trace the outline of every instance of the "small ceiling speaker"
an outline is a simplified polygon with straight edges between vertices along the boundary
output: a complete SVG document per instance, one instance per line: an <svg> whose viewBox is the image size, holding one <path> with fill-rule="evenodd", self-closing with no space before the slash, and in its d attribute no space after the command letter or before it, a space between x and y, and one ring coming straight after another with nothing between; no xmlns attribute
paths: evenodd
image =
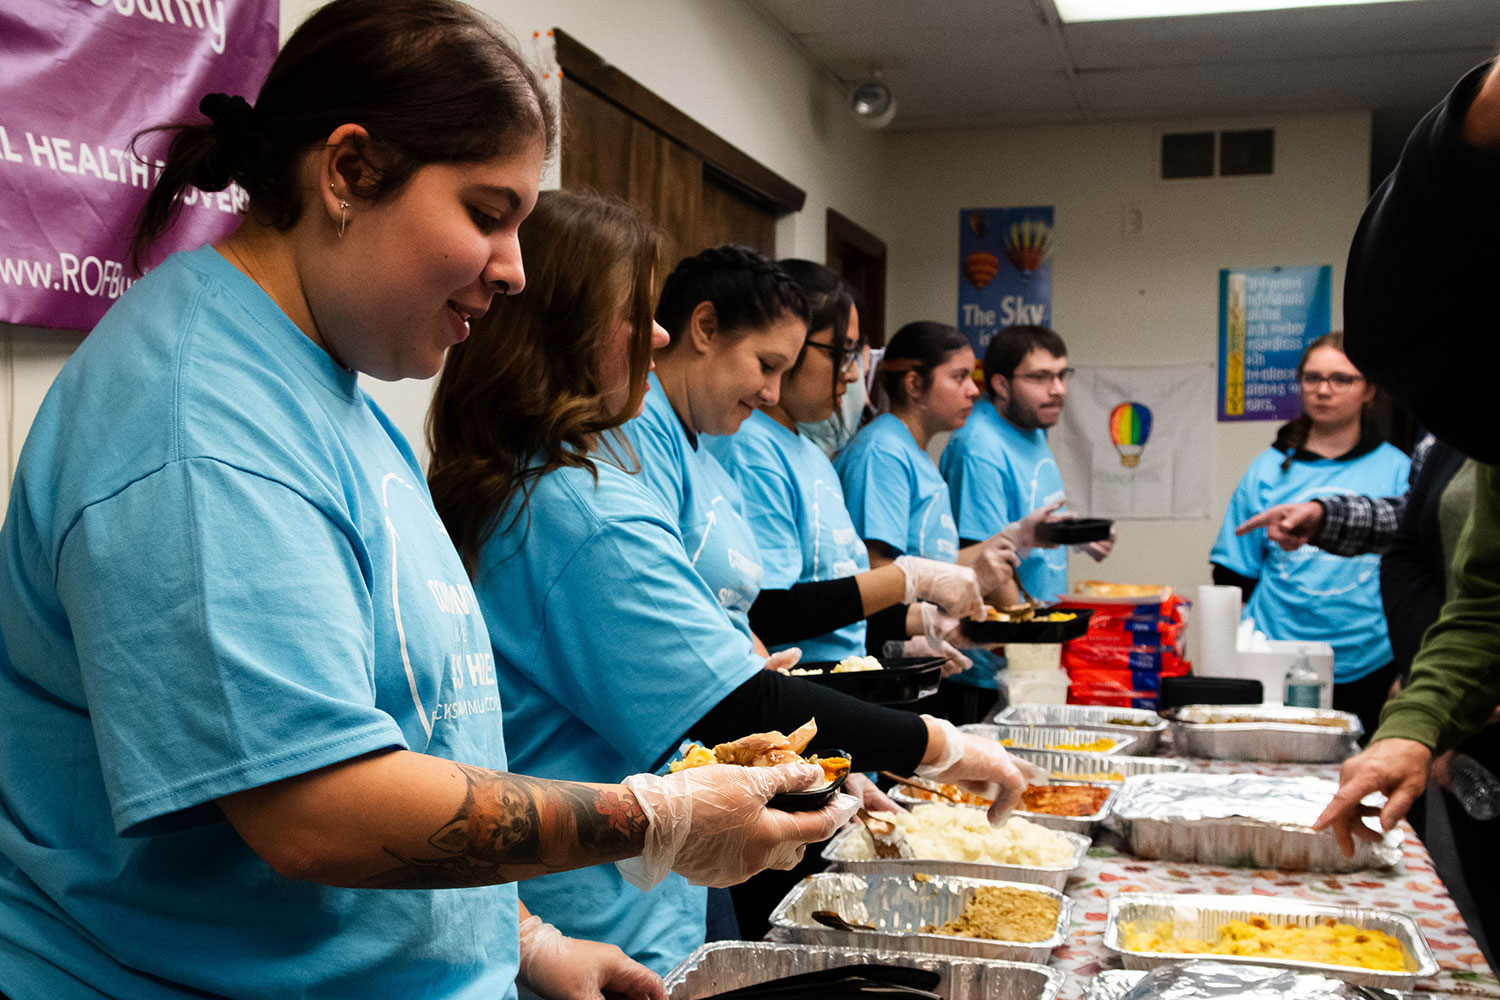
<svg viewBox="0 0 1500 1000"><path fill-rule="evenodd" d="M877 67L854 86L849 97L849 106L858 124L865 128L875 130L885 128L895 117L897 106L894 96L881 71Z"/></svg>

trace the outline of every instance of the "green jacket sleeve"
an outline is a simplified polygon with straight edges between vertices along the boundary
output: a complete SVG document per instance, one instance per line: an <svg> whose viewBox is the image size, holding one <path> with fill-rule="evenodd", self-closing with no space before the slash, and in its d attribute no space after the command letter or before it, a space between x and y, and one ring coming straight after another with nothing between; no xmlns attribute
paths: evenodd
<svg viewBox="0 0 1500 1000"><path fill-rule="evenodd" d="M1410 687L1386 704L1374 739L1401 738L1415 740L1441 754L1479 731L1500 701L1500 468L1490 465L1478 466L1474 510L1460 537L1454 558L1461 568L1458 594L1445 604L1439 618L1427 632L1412 665Z"/></svg>

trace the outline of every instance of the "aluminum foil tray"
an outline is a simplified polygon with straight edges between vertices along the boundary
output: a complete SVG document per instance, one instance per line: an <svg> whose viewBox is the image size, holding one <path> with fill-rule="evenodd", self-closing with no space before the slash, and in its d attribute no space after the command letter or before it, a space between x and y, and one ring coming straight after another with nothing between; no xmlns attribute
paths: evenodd
<svg viewBox="0 0 1500 1000"><path fill-rule="evenodd" d="M1281 762L1338 763L1357 752L1363 728L1358 717L1350 713L1331 710L1270 705L1187 705L1177 709L1171 724L1176 754L1219 759ZM1212 716L1247 716L1286 722L1210 723ZM1343 722L1341 727L1311 725L1295 721L1315 718Z"/></svg>
<svg viewBox="0 0 1500 1000"><path fill-rule="evenodd" d="M937 991L948 1000L1055 1000L1064 980L1059 970L1021 963L906 952L902 953L794 944L730 941L707 944L695 950L666 976L664 985L671 1000L699 1000L719 993L791 975L851 964L876 963L936 970L943 978Z"/></svg>
<svg viewBox="0 0 1500 1000"><path fill-rule="evenodd" d="M1074 845L1074 855L1065 865L1057 867L1038 867L1018 865L999 865L976 862L905 858L845 860L838 857L845 842L864 833L861 827L853 826L844 829L825 845L821 857L837 870L866 875L884 874L905 877L918 873L998 880L1047 886L1062 891L1069 878L1081 865L1091 844L1090 838L1082 835L1057 831Z"/></svg>
<svg viewBox="0 0 1500 1000"><path fill-rule="evenodd" d="M1414 921L1404 914L1384 909L1325 905L1260 896L1229 896L1207 897L1161 894L1124 893L1111 898L1104 935L1104 947L1118 954L1126 969L1147 969L1167 963L1186 961L1221 961L1237 964L1308 970L1365 986L1410 990L1419 979L1438 975L1439 967L1431 949ZM1233 920L1244 920L1254 916L1268 917L1278 922L1310 927L1329 917L1363 928L1383 931L1400 941L1408 957L1408 972L1366 970L1339 965L1281 959L1178 953L1144 953L1123 950L1123 925L1141 922L1153 925L1163 921L1171 922L1174 934L1214 941L1221 925Z"/></svg>
<svg viewBox="0 0 1500 1000"><path fill-rule="evenodd" d="M1156 751L1168 723L1158 714L1152 710L1083 705L1013 705L1004 709L993 721L1000 725L1076 726L1132 737L1135 741L1127 751L1133 755L1148 755ZM1141 721L1145 725L1113 724L1110 719L1128 719Z"/></svg>
<svg viewBox="0 0 1500 1000"><path fill-rule="evenodd" d="M1115 786L1111 786L1111 791L1097 812L1084 816L1067 816L1029 811L1018 807L1013 813L1039 825L1053 829L1091 837L1112 809L1118 794ZM896 785L886 793L895 801L905 806L932 803L942 804L944 800L938 798L928 799L918 796L908 787ZM1073 782L1058 780L1053 784L1099 784L1092 782Z"/></svg>
<svg viewBox="0 0 1500 1000"><path fill-rule="evenodd" d="M795 886L769 916L772 939L811 944L862 948L883 951L909 951L1046 964L1052 950L1065 942L1070 925L1072 901L1057 890L1038 885L948 876L902 876L823 873L810 876ZM920 932L923 926L940 925L959 917L978 887L1005 886L1046 895L1059 903L1058 921L1050 937L1033 942L975 938ZM845 932L828 927L813 919L812 912L830 909L851 922L873 923L875 931Z"/></svg>
<svg viewBox="0 0 1500 1000"><path fill-rule="evenodd" d="M1176 773L1187 771L1186 761L1164 758L1113 755L1107 760L1099 760L1097 756L1063 751L1039 751L1013 747L1010 752L1016 756L1035 763L1050 773L1061 772L1074 775L1095 772L1117 772L1128 777L1141 774ZM1090 783L1118 783L1102 779L1089 778Z"/></svg>
<svg viewBox="0 0 1500 1000"><path fill-rule="evenodd" d="M1331 830L1313 832L1310 827L1339 787L1335 780L1312 777L1273 777L1245 774L1180 773L1135 776L1127 780L1106 824L1126 837L1131 853L1144 859L1296 871L1345 872L1393 866L1400 861L1403 836L1399 829L1391 830L1379 843L1356 839L1353 857L1344 857Z"/></svg>
<svg viewBox="0 0 1500 1000"><path fill-rule="evenodd" d="M1100 751L1055 751L1094 758L1128 753L1137 740L1134 735L1108 732L1095 728L1060 726L1010 725L975 723L959 727L962 731L1001 741L1010 739L1014 748L1046 750L1052 745L1086 743L1104 739L1115 741L1109 749Z"/></svg>
<svg viewBox="0 0 1500 1000"><path fill-rule="evenodd" d="M1359 986L1306 971L1252 966L1227 962L1192 962L1170 967L1156 974L1136 970L1104 970L1091 979L1083 1000L1201 1000L1206 997L1226 1000L1419 1000L1428 994ZM1153 981L1144 983L1149 974Z"/></svg>

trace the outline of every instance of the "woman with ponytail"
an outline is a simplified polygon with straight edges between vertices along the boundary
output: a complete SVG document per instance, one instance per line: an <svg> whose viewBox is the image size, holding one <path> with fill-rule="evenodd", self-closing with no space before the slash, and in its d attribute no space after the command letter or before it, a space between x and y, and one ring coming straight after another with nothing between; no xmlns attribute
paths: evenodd
<svg viewBox="0 0 1500 1000"><path fill-rule="evenodd" d="M314 13L287 41L256 100L212 94L201 103L208 120L179 126L139 227L134 258L143 263L190 185L217 191L236 181L251 198L243 224L223 242L166 258L119 299L58 375L27 436L0 539L0 961L0 988L8 998L367 997L506 998L519 982L538 994L663 996L659 979L611 948L568 939L519 909L513 882L545 872L636 858L643 885L676 871L707 884L728 884L770 865L787 866L832 823L765 809L769 796L820 777L808 764L634 776L628 786L546 781L508 772L492 646L459 557L438 518L411 448L357 381L432 376L478 316L525 285L517 229L536 201L541 164L555 131L540 83L496 26L458 0L337 0Z"/></svg>
<svg viewBox="0 0 1500 1000"><path fill-rule="evenodd" d="M1382 441L1364 414L1376 391L1343 352L1343 334L1336 332L1317 338L1304 350L1296 370L1305 412L1280 428L1271 447L1252 462L1231 498L1220 533L1211 552L1214 582L1240 586L1246 599L1244 612L1269 639L1325 641L1334 647L1333 707L1358 714L1368 734L1373 732L1395 672L1380 595L1378 554L1341 557L1307 545L1285 552L1261 527L1240 537L1234 530L1251 516L1276 504L1306 502L1332 494L1399 495L1406 491L1409 461L1401 451ZM1280 700L1281 691L1266 691L1268 699Z"/></svg>
<svg viewBox="0 0 1500 1000"><path fill-rule="evenodd" d="M934 436L962 428L980 392L973 377L976 356L958 329L938 322L922 321L905 324L890 341L877 372L877 388L887 410L864 427L835 461L854 524L867 546L871 565L878 568L909 555L973 567L986 599L999 606L1019 603L1014 573L1018 558L1014 539L1007 531L961 549L947 484L926 450ZM978 722L998 699L992 665L974 665L964 656L964 669L945 681L931 708L960 723ZM894 636L919 635L933 648L962 644L957 621L927 604L910 604L906 621ZM884 630L871 641L893 637Z"/></svg>

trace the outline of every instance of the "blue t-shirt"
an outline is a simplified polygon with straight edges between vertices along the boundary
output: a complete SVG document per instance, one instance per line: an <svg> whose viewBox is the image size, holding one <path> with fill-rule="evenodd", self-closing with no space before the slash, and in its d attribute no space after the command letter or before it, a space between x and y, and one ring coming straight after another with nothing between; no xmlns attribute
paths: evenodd
<svg viewBox="0 0 1500 1000"><path fill-rule="evenodd" d="M983 540L1038 509L1064 497L1063 482L1044 429L1022 431L1000 415L991 399L978 401L964 426L953 434L944 449L938 466L949 487L960 539ZM1051 603L1067 593L1067 548L1034 548L1019 565L1019 576L1027 591L1040 601Z"/></svg>
<svg viewBox="0 0 1500 1000"><path fill-rule="evenodd" d="M739 484L765 569L762 588L784 591L796 584L851 577L870 568L867 551L849 517L838 477L824 451L806 435L792 432L762 411L755 411L734 435L703 438L704 445ZM835 661L865 652L866 622L862 619L824 635L770 647L774 650L794 645L802 649L805 661Z"/></svg>
<svg viewBox="0 0 1500 1000"><path fill-rule="evenodd" d="M597 486L586 469L564 468L545 475L535 485L525 513L512 525L510 509L501 513L499 523L507 529L489 538L481 551L474 583L490 629L504 707L507 742L516 771L547 778L608 783L658 768L676 750L690 726L763 667L748 638L736 629L688 558L677 525L642 481L601 460ZM704 940L705 892L673 874L645 895L625 882L612 864L548 875L521 883L521 897L530 909L572 936L610 942L663 975Z"/></svg>
<svg viewBox="0 0 1500 1000"><path fill-rule="evenodd" d="M640 462L640 479L670 514L675 516L691 563L742 632L750 636L749 611L762 586L763 569L754 534L746 520L739 487L701 443L690 439L653 372L641 415L624 424L624 431Z"/></svg>
<svg viewBox="0 0 1500 1000"><path fill-rule="evenodd" d="M917 444L910 431L895 415L887 413L874 419L838 454L834 464L841 480L850 517L861 538L880 541L899 553L949 562L957 561L959 536L952 516L947 484L927 454Z"/></svg>
<svg viewBox="0 0 1500 1000"><path fill-rule="evenodd" d="M0 981L14 1000L67 997L502 997L512 990L517 963L516 894L512 886L433 891L347 889L285 879L250 850L214 804L217 798L388 748L402 748L493 768L506 767L499 700L485 623L408 444L370 398L248 279L208 247L173 256L127 291L82 344L48 392L23 450L0 543L0 937Z"/></svg>
<svg viewBox="0 0 1500 1000"><path fill-rule="evenodd" d="M1407 491L1409 459L1395 447L1384 442L1371 451L1350 460L1294 461L1285 473L1280 470L1286 454L1269 448L1253 461L1232 495L1222 528L1212 550L1211 561L1241 575L1259 580L1243 612L1270 639L1327 641L1334 647L1334 683L1355 681L1392 660L1381 598L1378 554L1342 558L1307 544L1290 553L1270 541L1265 528L1237 538L1233 529L1248 518L1278 503L1300 502L1331 494L1400 495Z"/></svg>

